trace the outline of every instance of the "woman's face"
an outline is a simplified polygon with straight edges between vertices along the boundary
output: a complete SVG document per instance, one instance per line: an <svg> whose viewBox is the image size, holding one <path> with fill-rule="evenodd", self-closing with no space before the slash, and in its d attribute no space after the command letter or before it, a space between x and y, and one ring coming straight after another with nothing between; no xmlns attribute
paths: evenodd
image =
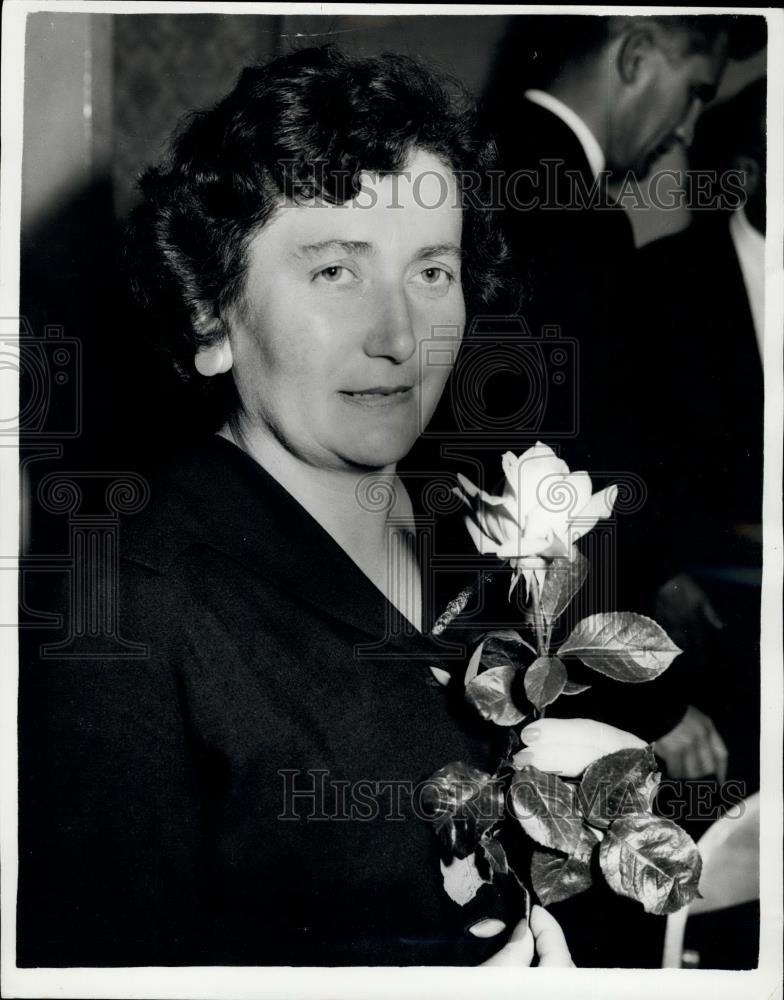
<svg viewBox="0 0 784 1000"><path fill-rule="evenodd" d="M251 444L256 435L271 435L294 455L314 466L335 469L350 467L382 468L397 462L407 453L432 416L454 360L466 320L460 270L462 212L454 175L434 156L418 150L402 173L381 178L363 174L361 193L343 205L285 203L250 243L244 305L229 318L233 369L243 411L243 431Z"/></svg>

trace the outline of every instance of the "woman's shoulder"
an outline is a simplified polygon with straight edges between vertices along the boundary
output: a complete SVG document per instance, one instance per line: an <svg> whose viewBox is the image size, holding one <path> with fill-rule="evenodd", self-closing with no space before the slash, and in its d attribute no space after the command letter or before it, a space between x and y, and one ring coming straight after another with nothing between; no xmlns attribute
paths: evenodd
<svg viewBox="0 0 784 1000"><path fill-rule="evenodd" d="M217 544L228 528L242 528L242 519L249 516L249 500L256 503L256 514L261 517L265 483L259 467L235 446L221 438L215 436L170 453L149 478L149 499L144 509L120 523L120 556L125 562L160 575L176 573L189 550Z"/></svg>

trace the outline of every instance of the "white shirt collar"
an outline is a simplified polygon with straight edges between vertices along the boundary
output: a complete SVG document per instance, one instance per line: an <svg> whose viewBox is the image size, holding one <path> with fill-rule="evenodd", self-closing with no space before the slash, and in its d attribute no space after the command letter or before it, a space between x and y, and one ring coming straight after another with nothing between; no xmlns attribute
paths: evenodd
<svg viewBox="0 0 784 1000"><path fill-rule="evenodd" d="M550 111L563 121L575 135L580 142L595 179L605 169L606 159L603 151L598 141L590 129L580 116L559 99L544 91L536 89L529 89L523 94L526 99Z"/></svg>
<svg viewBox="0 0 784 1000"><path fill-rule="evenodd" d="M765 238L750 223L742 207L732 214L729 224L729 230L739 262L747 294L760 355L763 356L765 299L764 292L765 270Z"/></svg>

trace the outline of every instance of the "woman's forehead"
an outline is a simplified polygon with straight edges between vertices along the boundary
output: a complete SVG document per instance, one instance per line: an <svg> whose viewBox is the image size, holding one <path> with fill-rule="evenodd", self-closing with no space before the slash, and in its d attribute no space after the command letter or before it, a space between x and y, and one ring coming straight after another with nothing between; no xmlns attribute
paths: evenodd
<svg viewBox="0 0 784 1000"><path fill-rule="evenodd" d="M390 241L401 246L425 240L435 246L455 244L459 247L462 225L462 210L460 193L454 173L432 154L419 151L399 172L383 175L365 172L360 175L360 189L355 197L342 203L333 203L317 198L304 201L281 197L273 217L256 235L260 243L269 243L296 255L306 255L323 248L330 242L381 245Z"/></svg>

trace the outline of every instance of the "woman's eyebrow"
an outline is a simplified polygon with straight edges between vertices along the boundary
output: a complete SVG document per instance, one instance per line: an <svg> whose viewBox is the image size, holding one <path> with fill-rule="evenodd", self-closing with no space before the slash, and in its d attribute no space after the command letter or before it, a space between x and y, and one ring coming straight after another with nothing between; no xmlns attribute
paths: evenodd
<svg viewBox="0 0 784 1000"><path fill-rule="evenodd" d="M437 257L450 256L461 260L465 255L463 249L458 245L451 243L439 243L441 244L428 245L421 247L414 255L414 259L432 258Z"/></svg>
<svg viewBox="0 0 784 1000"><path fill-rule="evenodd" d="M300 245L293 254L299 257L312 257L330 250L339 250L344 253L358 255L367 255L374 252L374 248L370 243L362 241L349 241L337 239L328 239L317 243Z"/></svg>

